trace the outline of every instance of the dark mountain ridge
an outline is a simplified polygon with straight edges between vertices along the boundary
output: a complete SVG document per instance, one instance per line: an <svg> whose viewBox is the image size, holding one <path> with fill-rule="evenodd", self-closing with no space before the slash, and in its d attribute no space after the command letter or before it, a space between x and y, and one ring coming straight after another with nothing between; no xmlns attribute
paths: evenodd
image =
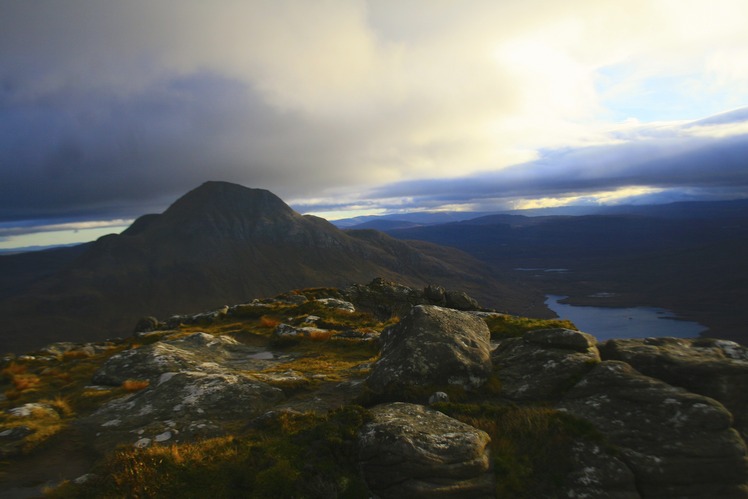
<svg viewBox="0 0 748 499"><path fill-rule="evenodd" d="M567 302L578 305L611 306L654 306L672 310L681 317L695 320L709 327L708 335L728 338L748 343L744 328L746 316L744 303L748 300L748 262L745 257L748 239L748 204L744 201L714 203L684 203L644 209L639 213L622 213L575 216L526 217L518 215L492 215L461 222L386 231L392 236L405 240L420 240L461 249L505 272L514 272L515 278L537 286L546 293L570 296ZM518 271L513 269L539 269L562 268L569 271L560 273Z"/></svg>
<svg viewBox="0 0 748 499"><path fill-rule="evenodd" d="M260 296L271 296L295 288L327 286L342 287L380 277L419 286L435 283L469 292L485 305L525 314L535 306L539 315L548 315L540 295L525 287L511 288L486 269L486 265L457 250L420 243L415 245L397 240L383 234L366 231L343 232L319 217L299 215L271 192L223 182L209 182L184 195L162 214L142 216L120 235L109 235L79 249L0 257L0 268L7 257L16 265L33 268L42 257L49 259L43 271L18 271L10 285L2 284L5 295L0 301L0 313L5 319L0 331L0 351L24 351L56 340L88 341L129 334L137 319L145 315L165 316L218 307Z"/></svg>

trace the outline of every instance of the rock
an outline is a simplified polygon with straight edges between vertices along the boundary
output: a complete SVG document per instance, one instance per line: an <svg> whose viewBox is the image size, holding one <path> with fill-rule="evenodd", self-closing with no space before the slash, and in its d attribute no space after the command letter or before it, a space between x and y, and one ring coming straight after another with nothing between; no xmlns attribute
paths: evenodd
<svg viewBox="0 0 748 499"><path fill-rule="evenodd" d="M523 401L557 400L600 360L595 338L589 334L560 328L526 332L522 337L505 339L492 354L493 363L497 368L503 395L514 400Z"/></svg>
<svg viewBox="0 0 748 499"><path fill-rule="evenodd" d="M490 333L484 321L467 313L434 306L416 306L397 324L384 330L380 335L381 351L379 360L375 363L367 380L368 386L376 393L398 394L411 388L445 385L458 385L469 390L479 388L492 373L490 353Z"/></svg>
<svg viewBox="0 0 748 499"><path fill-rule="evenodd" d="M30 417L36 414L42 415L46 417L50 417L55 419L59 419L59 414L53 407L47 404L39 403L27 403L21 406L9 409L7 413L14 417L23 418Z"/></svg>
<svg viewBox="0 0 748 499"><path fill-rule="evenodd" d="M89 429L88 433L98 433L101 441L109 447L119 442L131 441L133 434L150 443L172 440L177 433L190 437L197 435L217 435L222 433L222 423L242 420L262 413L285 398L282 391L245 374L220 374L189 371L163 374L160 380L141 391L107 402L91 415L80 420L80 424Z"/></svg>
<svg viewBox="0 0 748 499"><path fill-rule="evenodd" d="M138 348L124 351L109 358L93 376L93 383L100 385L118 386L128 379L147 380L154 384L162 374L170 372L189 371L217 373L225 372L229 364L235 368L260 368L268 365L268 361L251 357L257 354L257 350L240 344L230 336L219 336L198 332L185 337L158 342Z"/></svg>
<svg viewBox="0 0 748 499"><path fill-rule="evenodd" d="M221 318L227 316L230 309L227 305L216 310L192 315L175 315L166 320L165 324L159 324L160 326L164 326L169 329L175 329L182 325L206 324L210 324Z"/></svg>
<svg viewBox="0 0 748 499"><path fill-rule="evenodd" d="M427 303L422 293L400 284L387 281L381 278L376 278L367 285L355 284L345 290L344 295L359 309L373 313L379 320L386 320L394 316L403 316L415 305Z"/></svg>
<svg viewBox="0 0 748 499"><path fill-rule="evenodd" d="M477 301L463 292L459 291L446 291L446 306L449 308L453 308L459 310L474 310L480 308Z"/></svg>
<svg viewBox="0 0 748 499"><path fill-rule="evenodd" d="M311 326L297 327L282 323L275 328L273 335L277 337L309 337L331 335L331 331Z"/></svg>
<svg viewBox="0 0 748 499"><path fill-rule="evenodd" d="M685 388L690 391L716 399L732 412L735 419L734 426L740 431L744 438L748 438L748 349L732 341L709 339L647 338L643 339L609 340L600 346L601 356L606 359L626 361L642 374L660 379L672 385Z"/></svg>
<svg viewBox="0 0 748 499"><path fill-rule="evenodd" d="M351 302L339 299L333 298L321 298L316 300L317 302L322 304L329 308L347 311L352 313L356 311L355 306Z"/></svg>
<svg viewBox="0 0 748 499"><path fill-rule="evenodd" d="M106 351L114 345L108 342L100 343L84 343L62 342L55 342L45 346L38 352L50 355L58 360L66 356L73 357L91 357Z"/></svg>
<svg viewBox="0 0 748 499"><path fill-rule="evenodd" d="M12 441L22 439L29 435L33 434L36 431L24 426L20 426L0 431L0 439L7 441Z"/></svg>
<svg viewBox="0 0 748 499"><path fill-rule="evenodd" d="M353 330L345 330L331 337L332 340L346 340L371 341L378 340L380 336L380 333L373 330L369 331Z"/></svg>
<svg viewBox="0 0 748 499"><path fill-rule="evenodd" d="M449 402L449 395L444 392L439 391L437 392L436 392L430 396L428 401L429 405L433 405L437 403L444 403Z"/></svg>
<svg viewBox="0 0 748 499"><path fill-rule="evenodd" d="M142 333L146 333L154 331L160 329L161 325L157 318L150 316L139 319L134 328L134 334Z"/></svg>
<svg viewBox="0 0 748 499"><path fill-rule="evenodd" d="M557 497L580 498L637 499L641 497L636 487L635 476L625 463L596 443L581 441L573 445L569 458L574 468L567 476Z"/></svg>
<svg viewBox="0 0 748 499"><path fill-rule="evenodd" d="M494 478L490 470L490 461L487 448L490 438L486 433L431 409L418 405L402 403L393 403L374 407L371 411L372 421L362 428L358 436L359 462L363 477L371 491L379 498L473 498L494 497L495 491Z"/></svg>
<svg viewBox="0 0 748 499"><path fill-rule="evenodd" d="M437 285L430 285L422 290L417 290L401 284L387 281L381 278L376 278L366 285L356 284L348 288L344 292L345 297L353 303L358 309L372 313L381 320L386 320L394 316L401 317L407 314L412 307L419 305L435 305L464 310L479 309L478 302L463 292L447 291Z"/></svg>
<svg viewBox="0 0 748 499"><path fill-rule="evenodd" d="M715 400L685 391L639 373L626 363L615 361L604 361L597 365L575 386L565 395L558 408L591 422L620 450L620 458L634 473L641 497L671 498L732 497L748 497L745 485L748 480L748 464L745 444L739 434L731 426L731 414Z"/></svg>
<svg viewBox="0 0 748 499"><path fill-rule="evenodd" d="M424 295L427 300L432 304L440 306L447 306L447 296L445 288L440 286L431 284L424 288Z"/></svg>

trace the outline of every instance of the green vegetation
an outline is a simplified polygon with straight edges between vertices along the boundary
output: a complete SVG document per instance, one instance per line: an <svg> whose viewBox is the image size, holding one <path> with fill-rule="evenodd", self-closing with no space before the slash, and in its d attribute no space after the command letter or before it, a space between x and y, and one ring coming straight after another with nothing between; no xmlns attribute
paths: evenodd
<svg viewBox="0 0 748 499"><path fill-rule="evenodd" d="M366 410L358 406L348 406L325 416L284 412L277 412L256 427L248 429L244 434L204 440L186 444L117 451L95 469L96 478L81 486L66 483L47 494L53 498L183 497L188 498L214 497L281 498L288 497L311 498L366 498L366 490L355 464L355 435L367 418Z"/></svg>
<svg viewBox="0 0 748 499"><path fill-rule="evenodd" d="M577 327L571 322L567 320L553 319L536 319L524 317L508 315L497 315L492 317L488 317L484 319L489 328L492 340L498 340L513 337L518 337L529 331L541 329L561 328L577 330Z"/></svg>
<svg viewBox="0 0 748 499"><path fill-rule="evenodd" d="M588 423L551 408L542 406L495 405L486 403L470 404L441 403L433 406L448 415L487 432L491 438L490 449L497 481L497 497L526 498L545 497L549 490L557 490L571 469L568 457L573 444L583 439L602 443L602 436Z"/></svg>

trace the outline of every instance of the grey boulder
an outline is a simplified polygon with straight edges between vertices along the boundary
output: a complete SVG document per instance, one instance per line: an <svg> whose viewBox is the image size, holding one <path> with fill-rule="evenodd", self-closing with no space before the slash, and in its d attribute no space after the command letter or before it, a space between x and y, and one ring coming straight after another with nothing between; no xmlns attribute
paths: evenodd
<svg viewBox="0 0 748 499"><path fill-rule="evenodd" d="M371 408L372 420L361 429L358 436L359 464L366 483L375 496L383 499L398 498L471 498L495 497L495 486L487 448L490 438L486 433L431 409L419 405L396 402Z"/></svg>

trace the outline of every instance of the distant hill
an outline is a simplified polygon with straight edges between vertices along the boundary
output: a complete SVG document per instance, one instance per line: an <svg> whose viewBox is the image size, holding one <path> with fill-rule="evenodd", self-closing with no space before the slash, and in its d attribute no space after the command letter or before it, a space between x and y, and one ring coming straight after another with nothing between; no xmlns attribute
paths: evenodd
<svg viewBox="0 0 748 499"><path fill-rule="evenodd" d="M561 273L514 271L516 279L537 286L547 293L569 295L573 304L608 306L656 306L673 310L681 317L697 320L710 328L709 334L748 343L746 304L748 297L748 201L680 203L668 205L625 208L630 212L579 216L548 216L492 215L455 223L388 230L388 234L403 240L420 240L461 249L505 272L521 269L565 268L570 271Z"/></svg>
<svg viewBox="0 0 748 499"><path fill-rule="evenodd" d="M486 265L457 250L422 243L410 244L373 231L342 231L321 218L299 215L271 192L222 182L208 182L183 196L162 214L142 216L120 235L109 235L84 246L0 257L0 270L5 269L0 286L0 352L28 350L56 340L87 341L129 334L138 318L148 314L160 317L223 306L260 296L271 296L289 289L318 286L344 286L382 277L418 287L433 283L467 291L484 305L515 313L548 316L540 294L527 287L512 284L486 269Z"/></svg>

